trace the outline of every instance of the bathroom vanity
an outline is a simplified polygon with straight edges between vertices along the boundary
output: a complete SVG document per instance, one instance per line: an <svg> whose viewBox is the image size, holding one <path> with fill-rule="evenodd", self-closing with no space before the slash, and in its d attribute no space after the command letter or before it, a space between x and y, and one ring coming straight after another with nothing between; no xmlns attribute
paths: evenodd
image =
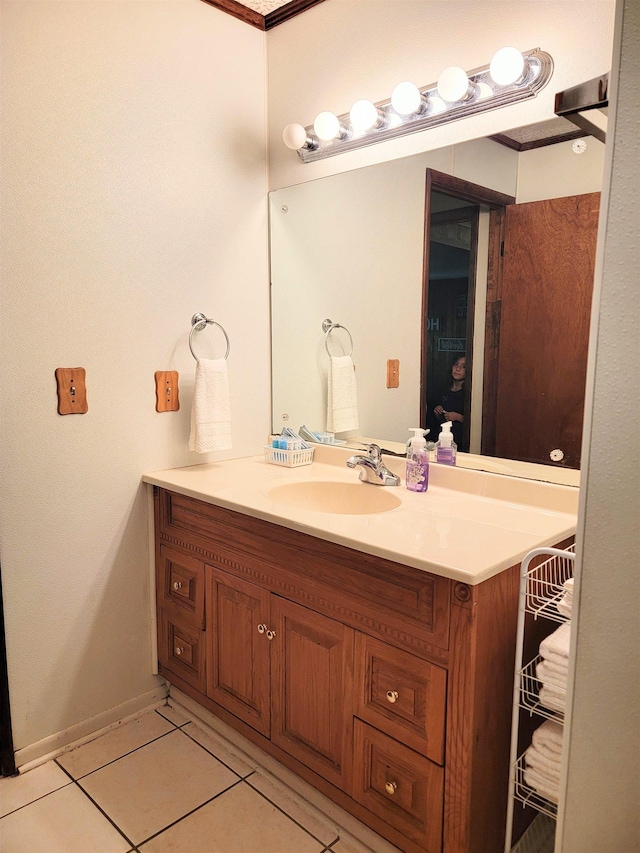
<svg viewBox="0 0 640 853"><path fill-rule="evenodd" d="M329 450L310 466L294 469L278 468L257 457L153 473L143 479L154 487L158 659L162 676L406 853L502 853L504 841L520 560L529 549L545 544L564 545L575 530L577 489L519 481L473 471L435 469L426 495L357 483L354 472L344 468L340 451ZM359 511L357 490L350 511L330 512L279 501L277 489L296 482L308 484L350 484L355 489L394 493L399 505L386 511Z"/></svg>

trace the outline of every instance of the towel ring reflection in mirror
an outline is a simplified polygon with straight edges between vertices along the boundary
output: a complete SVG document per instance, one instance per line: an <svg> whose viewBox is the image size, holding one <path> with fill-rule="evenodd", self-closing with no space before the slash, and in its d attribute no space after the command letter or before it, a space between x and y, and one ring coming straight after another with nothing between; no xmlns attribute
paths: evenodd
<svg viewBox="0 0 640 853"><path fill-rule="evenodd" d="M203 313L195 313L191 319L192 327L189 337L189 348L195 360L199 360L193 348L193 338L194 332L204 330L208 324L216 326L221 330L225 338L226 344L226 351L224 357L226 359L228 358L230 350L230 342L226 331L220 324L213 320L207 318Z"/></svg>
<svg viewBox="0 0 640 853"><path fill-rule="evenodd" d="M329 319L325 319L322 324L322 328L325 333L325 347L328 354L331 358L332 354L329 349L329 342L328 340L330 333L336 329L343 329L349 337L350 349L346 356L351 357L353 353L353 339L348 329L339 323L334 323Z"/></svg>

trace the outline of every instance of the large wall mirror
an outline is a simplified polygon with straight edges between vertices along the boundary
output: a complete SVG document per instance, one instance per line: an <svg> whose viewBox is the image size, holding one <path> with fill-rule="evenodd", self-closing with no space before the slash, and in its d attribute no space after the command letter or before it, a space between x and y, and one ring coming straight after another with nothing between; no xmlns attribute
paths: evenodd
<svg viewBox="0 0 640 853"><path fill-rule="evenodd" d="M586 147L566 141L520 151L490 139L481 139L284 188L270 193L273 431L305 425L314 431L326 430L328 356L352 353L357 379L359 429L337 436L351 444L366 436L397 450L408 439L410 426L429 426L429 408L449 380L452 360L466 355L465 443L474 467L512 474L511 459L544 464L549 479L570 482L552 470L577 469L580 458L559 448L571 431L560 409L582 413L591 280L587 296L576 297L574 257L593 256L604 145L589 137ZM505 211L522 213L504 238L505 208L460 194L459 187L482 188L492 197L516 200ZM528 434L537 441L519 447L507 438L511 422L517 435ZM323 325L325 318L343 327L331 332L329 348ZM565 343L578 328L580 356ZM558 209L557 199L573 198L567 209ZM534 219L548 230L536 233ZM390 364L398 369L390 384ZM564 457L550 456L557 448Z"/></svg>

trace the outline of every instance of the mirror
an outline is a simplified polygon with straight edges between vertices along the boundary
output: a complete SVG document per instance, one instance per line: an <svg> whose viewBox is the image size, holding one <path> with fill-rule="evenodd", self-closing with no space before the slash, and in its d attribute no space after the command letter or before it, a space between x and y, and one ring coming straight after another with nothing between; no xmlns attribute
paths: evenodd
<svg viewBox="0 0 640 853"><path fill-rule="evenodd" d="M348 355L351 336L357 381L359 429L337 435L348 442L371 437L395 451L402 450L410 427L419 425L423 416L421 373L426 169L432 169L516 198L518 203L596 192L600 190L604 145L590 138L583 154L573 153L571 141L519 151L486 138L323 178L270 193L273 432L289 426L296 430L303 424L315 432L326 429L328 355ZM483 388L487 306L487 260L477 264L473 310L473 397L470 402L472 426L468 461L459 453L459 464L512 474L514 466L482 454ZM489 214L481 209L477 240L479 260L489 255ZM388 361L398 362L398 387L388 387ZM326 318L343 327L326 336L321 325ZM537 464L534 476L563 482L562 473L541 473ZM549 422L550 442L558 425ZM426 325L438 319L426 317Z"/></svg>

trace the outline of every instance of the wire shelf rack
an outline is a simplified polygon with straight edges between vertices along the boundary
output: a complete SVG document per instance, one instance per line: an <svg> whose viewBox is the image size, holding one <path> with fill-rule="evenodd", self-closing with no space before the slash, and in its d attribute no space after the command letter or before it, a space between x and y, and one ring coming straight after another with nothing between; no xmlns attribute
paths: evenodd
<svg viewBox="0 0 640 853"><path fill-rule="evenodd" d="M541 688L544 692L544 683L536 676L536 667L544 660L539 654L519 671L520 685L520 707L538 715L562 723L564 722L564 713L553 708L547 707L541 699L540 694ZM565 705L566 695L566 690L554 684L552 694L555 700L554 704Z"/></svg>
<svg viewBox="0 0 640 853"><path fill-rule="evenodd" d="M526 588L524 606L525 611L533 614L535 618L542 617L561 623L568 621L568 617L558 610L558 605L562 600L565 593L564 583L573 576L573 572L575 557L574 544L564 551L546 549L551 552L551 556L535 567L529 568L523 564L523 569L526 573Z"/></svg>
<svg viewBox="0 0 640 853"><path fill-rule="evenodd" d="M525 779L526 768L524 755L523 753L514 765L515 773L515 781L513 793L513 798L526 806L531 806L539 812L555 819L557 815L558 808L556 803L551 800L546 798L535 789L528 785Z"/></svg>
<svg viewBox="0 0 640 853"><path fill-rule="evenodd" d="M574 575L575 545L564 549L545 547L531 550L522 561L514 681L510 762L509 797L505 843L505 853L513 853L512 840L514 809L516 801L535 810L545 819L549 818L555 821L557 817L557 804L544 795L555 792L545 789L544 780L533 779L529 773L529 782L539 782L542 790L532 787L525 778L527 767L525 763L526 750L519 756L519 723L523 710L563 725L566 690L549 681L539 679L537 667L545 660L540 653L523 666L524 636L527 625L526 615L531 614L535 620L541 617L559 624L570 622L572 600L571 585L566 583Z"/></svg>

